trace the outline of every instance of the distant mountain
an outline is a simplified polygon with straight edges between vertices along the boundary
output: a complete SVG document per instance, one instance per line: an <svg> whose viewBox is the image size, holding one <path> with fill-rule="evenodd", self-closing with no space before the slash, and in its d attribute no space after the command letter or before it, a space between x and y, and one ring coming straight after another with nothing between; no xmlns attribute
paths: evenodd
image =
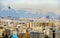
<svg viewBox="0 0 60 38"><path fill-rule="evenodd" d="M48 13L44 15L41 13L36 12L36 14L28 13L27 14L25 10L20 10L22 9L18 10L10 9L11 10L7 9L9 10L4 10L0 11L0 16L9 16L18 17L22 17L33 18L37 18L41 17L45 16L43 17L49 16L51 18L56 18L57 16L55 13L51 12Z"/></svg>
<svg viewBox="0 0 60 38"><path fill-rule="evenodd" d="M4 8L3 4L0 2L0 10L1 12L2 8Z"/></svg>
<svg viewBox="0 0 60 38"><path fill-rule="evenodd" d="M34 14L30 13L26 13L26 11L24 10L20 10L22 9L18 10L10 9L11 10L7 9L9 10L4 10L0 11L0 16L14 16L19 17L23 17L32 18L30 17L34 18L32 17L37 18L43 16L43 14L37 14L39 13Z"/></svg>
<svg viewBox="0 0 60 38"><path fill-rule="evenodd" d="M57 18L57 15L55 13L51 12L48 13L44 16L49 16L51 18Z"/></svg>

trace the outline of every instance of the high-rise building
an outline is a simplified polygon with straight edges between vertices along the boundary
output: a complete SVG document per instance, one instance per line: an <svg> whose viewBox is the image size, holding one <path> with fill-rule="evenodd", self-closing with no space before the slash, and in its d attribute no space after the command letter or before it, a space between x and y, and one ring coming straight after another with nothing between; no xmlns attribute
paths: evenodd
<svg viewBox="0 0 60 38"><path fill-rule="evenodd" d="M46 19L49 19L51 17L47 16L46 15Z"/></svg>

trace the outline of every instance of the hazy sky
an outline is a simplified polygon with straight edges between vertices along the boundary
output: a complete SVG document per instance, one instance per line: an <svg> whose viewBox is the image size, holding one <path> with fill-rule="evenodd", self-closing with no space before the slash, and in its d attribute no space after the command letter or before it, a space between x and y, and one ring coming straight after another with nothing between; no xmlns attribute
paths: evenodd
<svg viewBox="0 0 60 38"><path fill-rule="evenodd" d="M35 14L37 10L39 13L44 13L44 14L49 12L53 12L57 14L60 14L60 0L0 0L0 3L4 5L2 6L5 6L4 10L5 9L6 10L8 6L10 6L14 9L18 9L17 10L21 8L26 9L27 11L31 11L29 12Z"/></svg>

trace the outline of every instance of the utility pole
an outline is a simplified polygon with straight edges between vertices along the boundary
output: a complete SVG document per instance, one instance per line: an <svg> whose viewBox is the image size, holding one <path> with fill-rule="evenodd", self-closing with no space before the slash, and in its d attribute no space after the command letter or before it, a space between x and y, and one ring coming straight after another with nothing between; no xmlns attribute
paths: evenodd
<svg viewBox="0 0 60 38"><path fill-rule="evenodd" d="M55 38L55 30L53 30L53 38Z"/></svg>
<svg viewBox="0 0 60 38"><path fill-rule="evenodd" d="M52 30L53 34L52 32L53 38L55 38L55 29L53 25L54 25L52 22Z"/></svg>

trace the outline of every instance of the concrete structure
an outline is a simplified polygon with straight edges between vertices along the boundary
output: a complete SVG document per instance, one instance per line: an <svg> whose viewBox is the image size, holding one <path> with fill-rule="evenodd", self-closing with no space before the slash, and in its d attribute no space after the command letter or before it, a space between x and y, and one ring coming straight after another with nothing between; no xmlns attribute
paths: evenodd
<svg viewBox="0 0 60 38"><path fill-rule="evenodd" d="M44 34L43 33L35 32L31 32L30 34L30 38L44 38Z"/></svg>

